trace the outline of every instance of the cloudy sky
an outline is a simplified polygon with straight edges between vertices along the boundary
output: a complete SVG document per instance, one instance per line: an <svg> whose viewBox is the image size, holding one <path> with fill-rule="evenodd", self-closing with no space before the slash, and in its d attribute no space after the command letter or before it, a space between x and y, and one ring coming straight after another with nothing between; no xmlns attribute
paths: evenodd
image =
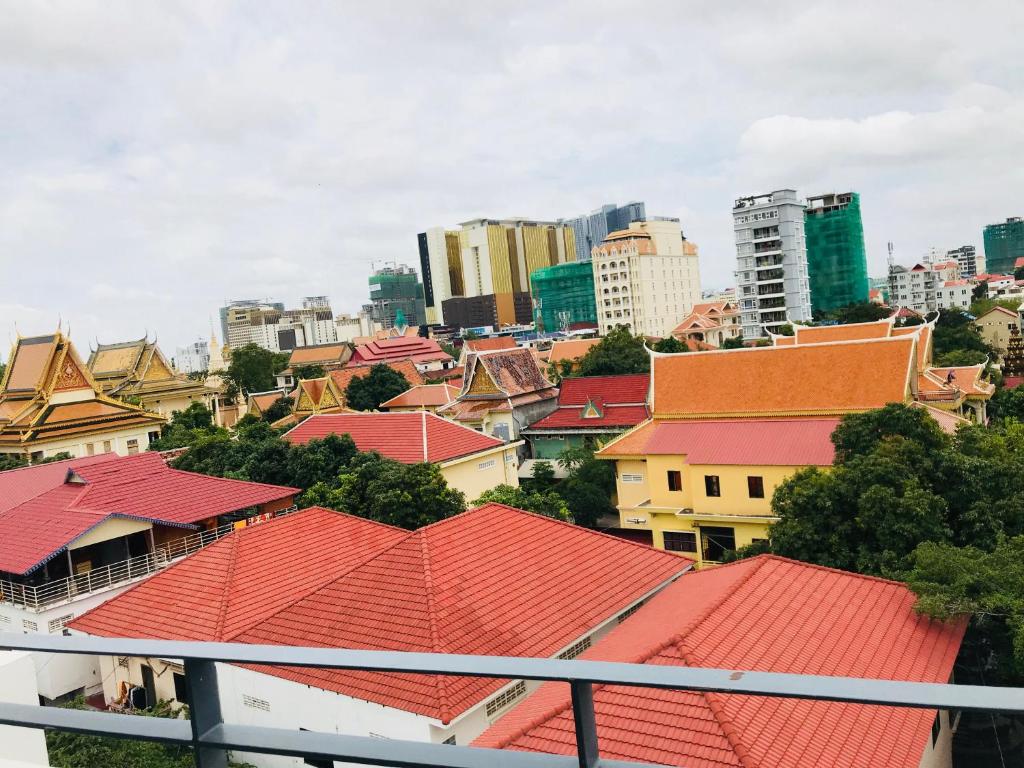
<svg viewBox="0 0 1024 768"><path fill-rule="evenodd" d="M353 311L366 299L366 280L375 259L417 264L416 232L481 216L570 217L610 201L645 200L650 214L679 216L687 237L699 244L704 287L724 287L732 281L731 202L737 196L791 186L806 194L852 189L861 192L870 272L882 273L888 239L908 262L929 249L980 243L983 225L1024 213L1024 53L1020 45L1024 2L777 2L772 3L541 1L194 2L0 0L0 325L10 335L49 331L62 316L78 345L158 334L165 351L207 334L223 298L274 297L293 304L303 295L329 293L336 311Z"/></svg>

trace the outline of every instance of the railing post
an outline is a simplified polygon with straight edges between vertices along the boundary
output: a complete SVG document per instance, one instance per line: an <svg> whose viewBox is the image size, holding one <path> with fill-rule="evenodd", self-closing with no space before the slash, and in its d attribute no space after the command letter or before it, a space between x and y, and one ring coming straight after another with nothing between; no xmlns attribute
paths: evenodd
<svg viewBox="0 0 1024 768"><path fill-rule="evenodd" d="M570 682L572 699L572 705L578 757L580 768L596 768L599 763L599 751L593 697L593 688L591 682L574 680Z"/></svg>
<svg viewBox="0 0 1024 768"><path fill-rule="evenodd" d="M189 697L190 723L192 731L194 758L197 768L227 768L227 754L225 750L203 746L201 740L212 729L222 724L222 718L215 662L185 659L184 669Z"/></svg>

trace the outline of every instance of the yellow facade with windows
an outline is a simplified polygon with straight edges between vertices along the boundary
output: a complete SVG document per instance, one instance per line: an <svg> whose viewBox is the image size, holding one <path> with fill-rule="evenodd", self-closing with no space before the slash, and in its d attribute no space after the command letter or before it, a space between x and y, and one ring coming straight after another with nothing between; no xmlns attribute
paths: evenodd
<svg viewBox="0 0 1024 768"><path fill-rule="evenodd" d="M690 465L685 455L651 455L644 458L627 457L616 459L616 482L621 529L651 530L653 547L679 552L696 560L699 566L720 561L719 549L738 549L761 539L768 539L768 526L776 520L771 511L771 497L778 484L802 467L790 466L725 465ZM715 529L731 529L727 536ZM719 495L708 495L716 489Z"/></svg>

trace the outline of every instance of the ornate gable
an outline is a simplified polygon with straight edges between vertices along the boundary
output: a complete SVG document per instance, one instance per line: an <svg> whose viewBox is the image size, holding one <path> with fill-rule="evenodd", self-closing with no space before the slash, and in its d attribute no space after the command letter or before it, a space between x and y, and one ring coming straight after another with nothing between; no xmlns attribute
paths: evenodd
<svg viewBox="0 0 1024 768"><path fill-rule="evenodd" d="M70 353L67 353L59 364L53 388L54 392L93 388L81 368Z"/></svg>
<svg viewBox="0 0 1024 768"><path fill-rule="evenodd" d="M174 374L164 359L162 354L154 343L149 363L142 378L146 381L160 381L175 378Z"/></svg>
<svg viewBox="0 0 1024 768"><path fill-rule="evenodd" d="M315 405L305 390L302 390L295 407L295 412L311 412L315 410Z"/></svg>
<svg viewBox="0 0 1024 768"><path fill-rule="evenodd" d="M472 379L467 390L467 395L484 395L503 394L484 365L480 364L478 358L478 362L474 367Z"/></svg>
<svg viewBox="0 0 1024 768"><path fill-rule="evenodd" d="M328 408L334 408L341 407L333 391L333 386L328 385L324 390L319 403L319 407L322 411Z"/></svg>

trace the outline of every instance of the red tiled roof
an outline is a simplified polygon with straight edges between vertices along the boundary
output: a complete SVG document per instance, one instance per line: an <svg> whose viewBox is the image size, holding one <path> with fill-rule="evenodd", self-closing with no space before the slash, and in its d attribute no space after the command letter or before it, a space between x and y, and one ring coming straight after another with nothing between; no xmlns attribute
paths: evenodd
<svg viewBox="0 0 1024 768"><path fill-rule="evenodd" d="M530 425L531 429L628 427L637 425L649 417L646 401L650 379L648 374L565 378L560 382L559 405L557 410ZM601 415L584 418L587 402L592 402Z"/></svg>
<svg viewBox="0 0 1024 768"><path fill-rule="evenodd" d="M359 529L362 546L332 555L335 547L292 540L293 524L302 537L315 536L321 520L292 524L294 516L230 536L77 620L73 628L105 636L207 639L213 632L237 642L329 647L551 657L692 565L686 558L501 505L489 504L390 540L391 530ZM255 667L269 674L448 722L506 684L492 679L370 673L352 671ZM287 554L307 553L326 560L294 577L283 572L304 560ZM347 522L331 535L338 543L351 541L353 522ZM196 605L203 615L197 623L180 621ZM191 581L199 580L198 595L187 594ZM197 606L202 599L211 604L203 610ZM274 556L260 557L266 547ZM214 617L218 609L229 618Z"/></svg>
<svg viewBox="0 0 1024 768"><path fill-rule="evenodd" d="M358 346L350 359L349 366L361 364L368 362L382 362L405 359L410 359L416 362L444 361L453 359L443 351L435 340L416 336L406 336L397 338L371 341L367 344Z"/></svg>
<svg viewBox="0 0 1024 768"><path fill-rule="evenodd" d="M840 419L808 419L758 419L690 421L652 421L608 444L598 454L607 456L630 455L686 455L688 464L784 466L826 466L832 464L835 451L830 437Z"/></svg>
<svg viewBox="0 0 1024 768"><path fill-rule="evenodd" d="M353 378L367 376L375 363L363 363L356 365L350 365L342 369L332 370L328 374L333 380L339 391L343 396L349 384ZM390 361L385 363L388 367L404 376L410 385L416 385L423 384L425 380L412 361L408 359Z"/></svg>
<svg viewBox="0 0 1024 768"><path fill-rule="evenodd" d="M2 477L10 473L0 473L0 488L9 487L16 498L24 497L51 483L50 488L0 512L0 572L25 573L37 568L91 528L112 516L130 517L167 524L185 526L230 512L289 497L297 493L299 489L213 477L175 470L167 466L158 452L126 457L112 456L62 462L64 478L71 469L76 477L53 486L54 475L50 465L14 470L17 476Z"/></svg>
<svg viewBox="0 0 1024 768"><path fill-rule="evenodd" d="M581 656L585 659L636 663L947 683L963 636L965 623L945 624L914 613L915 596L902 584L768 556L759 557L685 575ZM805 700L597 685L593 693L602 757L692 768L808 768L850 768L881 764L893 768L917 768L930 741L935 711ZM564 683L546 683L476 740L476 746L574 755L576 751L570 696Z"/></svg>
<svg viewBox="0 0 1024 768"><path fill-rule="evenodd" d="M29 466L0 472L0 514L47 491L52 490L64 484L69 469L75 466L82 466L117 459L118 455L110 453L77 459L71 459Z"/></svg>
<svg viewBox="0 0 1024 768"><path fill-rule="evenodd" d="M459 395L461 389L452 385L443 383L439 384L414 386L402 393L387 401L380 404L381 408L440 406L452 401Z"/></svg>
<svg viewBox="0 0 1024 768"><path fill-rule="evenodd" d="M314 507L261 524L244 528L199 551L77 619L72 628L94 635L118 636L128 627L132 637L152 639L225 641L327 583L333 581L408 535L407 531L327 509Z"/></svg>
<svg viewBox="0 0 1024 768"><path fill-rule="evenodd" d="M429 461L442 462L503 446L502 441L426 412L320 414L311 416L283 436L289 442L302 445L314 438L323 438L330 434L349 434L360 451L376 451L382 455L407 464Z"/></svg>

